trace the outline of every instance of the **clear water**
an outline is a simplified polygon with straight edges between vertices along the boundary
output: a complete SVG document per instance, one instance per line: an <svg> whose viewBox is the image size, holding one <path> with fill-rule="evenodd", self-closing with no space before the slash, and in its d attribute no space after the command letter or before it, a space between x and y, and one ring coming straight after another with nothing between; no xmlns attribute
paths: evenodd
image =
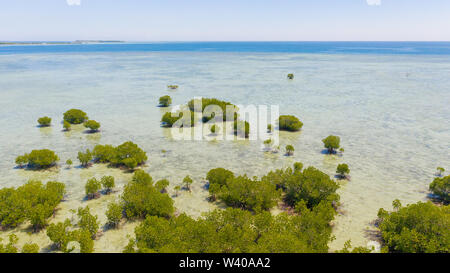
<svg viewBox="0 0 450 273"><path fill-rule="evenodd" d="M207 191L203 188L206 172L211 168L224 167L241 174L262 175L271 169L289 166L296 161L315 166L333 176L338 163L348 163L351 169L351 181L342 183L340 191L343 214L336 218L334 232L336 239L331 245L332 249L340 248L346 240L352 239L353 245L365 245L370 239L371 229L370 222L375 219L379 207L389 208L396 197L406 204L426 199L428 186L438 165L450 170L450 54L395 54L337 53L257 52L246 50L141 51L89 50L85 52L34 52L38 46L21 46L20 54L4 53L15 46L0 48L0 63L0 173L0 187L18 186L29 179L58 180L66 183L69 195L57 219L67 217L69 209L88 204L95 209L103 222L107 201L117 198L118 194L87 202L83 200L85 182L89 177L113 174L118 181L119 189L130 178L130 174L100 164L86 170L75 167L41 172L15 169L14 157L37 148L49 148L56 151L64 163L69 157L77 164L76 155L78 151L100 144L119 144L130 139L143 148L149 156L148 164L144 167L155 179L168 178L173 186L181 183L183 177L189 174L195 180L192 193L184 192L174 198L177 210L196 216L217 206L206 201ZM296 133L281 132L281 146L292 144L295 148L294 157L286 157L281 154L267 154L262 151L262 141L175 141L171 139L169 129L160 128L160 118L166 110L156 107L159 96L171 95L175 104L183 104L195 96L218 97L237 104L280 105L281 113L297 115L304 123L303 131ZM90 118L101 121L102 133L91 135L83 133L83 128L79 127L70 132L62 132L61 120L63 112L71 108L80 108L87 112ZM106 231L96 244L98 251L120 251L126 243L126 233L132 233L135 222L118 231ZM322 139L330 134L340 135L345 152L343 157L322 154ZM49 128L36 128L37 118L45 115L53 117L53 126ZM29 236L21 229L24 240L38 240L42 245L49 244L44 233ZM166 89L167 84L177 84L181 87L174 92ZM295 73L294 81L286 80L286 73ZM23 48L30 48L31 52L22 52Z"/></svg>

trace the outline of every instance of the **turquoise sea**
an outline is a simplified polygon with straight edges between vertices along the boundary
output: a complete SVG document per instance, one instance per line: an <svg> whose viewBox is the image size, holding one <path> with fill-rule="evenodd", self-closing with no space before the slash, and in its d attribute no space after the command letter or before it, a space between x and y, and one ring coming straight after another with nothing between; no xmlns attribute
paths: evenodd
<svg viewBox="0 0 450 273"><path fill-rule="evenodd" d="M432 181L437 165L450 170L450 43L388 42L189 42L181 43L134 43L55 45L1 45L0 51L0 187L18 186L29 179L58 180L67 184L69 194L57 218L62 219L70 214L69 210L87 204L83 199L85 181L92 176L115 175L120 188L132 175L99 164L86 170L76 167L40 172L15 169L14 157L38 148L48 148L57 152L63 162L70 158L76 163L77 152L101 144L119 144L130 139L143 148L150 158L145 168L155 179L168 178L174 187L188 174L194 178L193 191L174 198L177 210L196 216L219 205L207 202L207 190L203 188L205 175L210 168L223 167L240 174L263 175L272 169L290 166L297 161L316 167L333 176L338 163L347 163L351 170L351 181L342 183L340 191L342 206L334 225L335 240L331 245L332 249L341 248L346 240L352 239L352 245L365 245L373 239L374 228L371 224L381 207L390 209L392 201L398 198L405 204L426 200L428 184ZM195 96L216 97L236 104L279 105L281 114L297 115L304 124L302 131L297 133L281 132L280 145L292 144L296 149L293 157L264 153L262 141L176 141L171 138L170 129L160 128L161 115L168 110L157 107L158 97L169 94L175 105L185 103ZM82 126L70 132L62 132L62 113L71 108L81 108L103 125L99 134L85 134ZM130 223L119 231L107 231L96 243L97 251L120 251L127 242L126 233L132 233L134 223ZM323 155L321 139L331 134L338 135L345 150L344 156ZM88 202L103 221L106 203L119 195L115 195ZM44 246L48 243L45 234L28 235L25 229L20 231L22 241L37 241ZM53 127L37 128L37 118L45 115L53 117ZM181 86L175 91L167 90L168 83ZM295 73L293 82L286 79L287 73ZM0 231L0 237L8 235Z"/></svg>

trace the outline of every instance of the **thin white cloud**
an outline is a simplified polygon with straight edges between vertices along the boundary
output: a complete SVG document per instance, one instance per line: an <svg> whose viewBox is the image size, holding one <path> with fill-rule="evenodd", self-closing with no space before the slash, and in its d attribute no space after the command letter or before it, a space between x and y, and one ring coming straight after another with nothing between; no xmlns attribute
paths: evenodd
<svg viewBox="0 0 450 273"><path fill-rule="evenodd" d="M381 5L381 0L366 0L367 4L371 6L377 6Z"/></svg>
<svg viewBox="0 0 450 273"><path fill-rule="evenodd" d="M81 5L81 0L66 0L67 4L70 6L74 6L74 5L78 6Z"/></svg>

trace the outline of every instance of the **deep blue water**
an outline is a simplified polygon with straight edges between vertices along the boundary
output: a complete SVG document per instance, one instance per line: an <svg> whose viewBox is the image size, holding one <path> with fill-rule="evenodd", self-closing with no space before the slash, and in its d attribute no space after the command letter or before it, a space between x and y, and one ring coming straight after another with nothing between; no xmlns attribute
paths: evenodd
<svg viewBox="0 0 450 273"><path fill-rule="evenodd" d="M412 55L450 55L450 42L157 42L152 43L117 43L95 44L77 44L55 45L0 45L0 54L61 53L92 52L159 52L164 51L169 52L173 51L180 52L248 52L271 53L310 53L333 54L379 54Z"/></svg>

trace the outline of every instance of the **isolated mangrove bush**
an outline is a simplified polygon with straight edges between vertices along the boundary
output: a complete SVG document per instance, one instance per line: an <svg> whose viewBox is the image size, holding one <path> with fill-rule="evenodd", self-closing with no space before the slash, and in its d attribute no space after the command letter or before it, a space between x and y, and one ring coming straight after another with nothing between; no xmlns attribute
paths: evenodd
<svg viewBox="0 0 450 273"><path fill-rule="evenodd" d="M26 165L30 168L43 169L48 168L54 166L59 159L55 152L48 149L42 149L40 150L33 150L29 154L25 154L21 156L18 156L15 161L17 165L21 166Z"/></svg>
<svg viewBox="0 0 450 273"><path fill-rule="evenodd" d="M298 131L302 128L303 124L298 118L292 115L281 115L279 118L279 129L282 130L294 132L292 131Z"/></svg>
<svg viewBox="0 0 450 273"><path fill-rule="evenodd" d="M335 153L335 150L340 148L340 137L332 135L330 135L322 140L323 144L324 142L324 146L328 151L328 153Z"/></svg>
<svg viewBox="0 0 450 273"><path fill-rule="evenodd" d="M47 127L51 125L51 123L52 119L50 117L44 116L46 117L42 117L38 119L38 122L41 127Z"/></svg>
<svg viewBox="0 0 450 273"><path fill-rule="evenodd" d="M166 95L159 98L159 105L163 107L167 107L171 105L172 103L172 98L170 96Z"/></svg>
<svg viewBox="0 0 450 273"><path fill-rule="evenodd" d="M67 111L66 111L63 116L64 121L66 121L71 124L81 124L89 119L86 113L81 110L77 109L71 109Z"/></svg>

